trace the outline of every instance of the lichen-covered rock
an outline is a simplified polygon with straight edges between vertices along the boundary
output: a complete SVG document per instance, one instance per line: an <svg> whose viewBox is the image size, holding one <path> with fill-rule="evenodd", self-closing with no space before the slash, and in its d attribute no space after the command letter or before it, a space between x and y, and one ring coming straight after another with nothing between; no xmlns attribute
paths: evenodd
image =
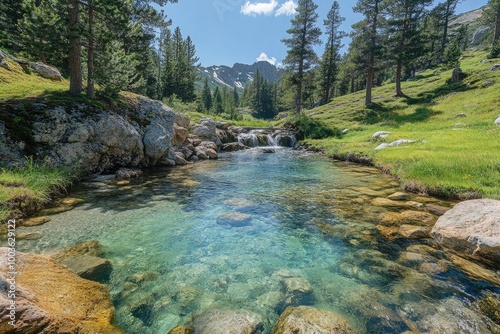
<svg viewBox="0 0 500 334"><path fill-rule="evenodd" d="M168 157L174 135L174 120L186 124L185 117L175 113L168 107L162 103L137 95L130 94L123 97L129 105L119 110L98 110L91 106L83 104L51 107L42 103L36 103L31 106L30 119L26 121L30 124L32 141L29 148L34 150L55 165L76 166L80 167L83 173L90 174L123 167L147 167L164 164L167 158L175 165L175 161ZM0 122L0 155L1 161L8 165L14 164L24 156L26 148L26 142L18 142L14 133L9 132L4 123ZM184 131L182 136L187 135Z"/></svg>
<svg viewBox="0 0 500 334"><path fill-rule="evenodd" d="M41 77L52 80L58 81L62 80L62 76L58 69L45 64L40 62L29 62L29 66L37 72Z"/></svg>
<svg viewBox="0 0 500 334"><path fill-rule="evenodd" d="M279 318L273 329L273 334L353 334L355 333L344 318L337 314L329 311L316 309L311 307L303 306L297 307L288 307L285 311Z"/></svg>
<svg viewBox="0 0 500 334"><path fill-rule="evenodd" d="M232 334L258 334L262 332L263 328L263 320L261 316L255 313L244 310L209 310L194 318L193 325L193 334L219 334L223 333Z"/></svg>
<svg viewBox="0 0 500 334"><path fill-rule="evenodd" d="M435 240L444 246L453 249L466 256L481 260L489 261L495 266L500 267L500 201L488 199L481 199L462 202L458 204L439 218L432 230L431 234Z"/></svg>
<svg viewBox="0 0 500 334"><path fill-rule="evenodd" d="M142 171L138 169L122 168L120 168L115 174L116 179L121 180L140 177L139 176L142 174Z"/></svg>
<svg viewBox="0 0 500 334"><path fill-rule="evenodd" d="M0 289L0 332L5 334L24 333L36 333L40 334L59 333L105 333L114 334L123 332L111 324L114 310L107 288L101 284L80 278L68 269L49 257L46 256L17 252L17 267L19 273L16 278L16 288L17 292L16 305L16 327L9 325L9 301L6 289ZM0 248L0 284L5 287L10 276L7 272L7 266L5 262L7 258L7 248Z"/></svg>

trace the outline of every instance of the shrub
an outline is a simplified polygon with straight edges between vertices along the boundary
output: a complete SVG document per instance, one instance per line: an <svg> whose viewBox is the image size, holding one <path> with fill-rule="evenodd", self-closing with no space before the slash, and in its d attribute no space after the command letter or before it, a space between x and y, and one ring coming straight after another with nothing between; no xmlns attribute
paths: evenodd
<svg viewBox="0 0 500 334"><path fill-rule="evenodd" d="M291 122L297 127L300 133L301 137L311 139L321 139L329 137L335 137L342 138L342 131L339 129L334 127L334 128L329 127L320 121L307 116L302 114L295 119Z"/></svg>

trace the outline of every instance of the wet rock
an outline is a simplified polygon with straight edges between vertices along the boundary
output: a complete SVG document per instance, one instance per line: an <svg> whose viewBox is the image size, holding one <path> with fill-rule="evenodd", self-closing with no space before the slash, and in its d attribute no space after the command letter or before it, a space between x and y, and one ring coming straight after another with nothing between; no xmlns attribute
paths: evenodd
<svg viewBox="0 0 500 334"><path fill-rule="evenodd" d="M436 217L430 213L419 211L410 210L406 210L400 213L396 212L387 212L383 214L379 218L381 222L388 224L394 225L411 224L428 225L432 225L436 221Z"/></svg>
<svg viewBox="0 0 500 334"><path fill-rule="evenodd" d="M158 278L159 274L157 272L153 271L149 271L147 272L143 272L134 274L126 278L128 279L125 279L129 282L139 285L145 282L150 281L154 281Z"/></svg>
<svg viewBox="0 0 500 334"><path fill-rule="evenodd" d="M466 256L477 259L490 262L500 268L500 201L487 199L463 201L439 218L432 230L431 234L435 240L444 246L452 249Z"/></svg>
<svg viewBox="0 0 500 334"><path fill-rule="evenodd" d="M500 325L500 299L498 295L488 295L487 297L477 302L476 301L477 306L481 312L498 325Z"/></svg>
<svg viewBox="0 0 500 334"><path fill-rule="evenodd" d="M314 296L312 287L308 280L304 278L300 277L291 277L284 279L283 283L285 290L285 299L283 302L278 308L280 311L285 310L288 306L307 305L312 304L314 300Z"/></svg>
<svg viewBox="0 0 500 334"><path fill-rule="evenodd" d="M103 252L102 246L99 241L95 240L89 240L84 242L73 245L62 249L56 250L48 254L49 255L56 260L59 261L67 257L83 255L96 256L102 256Z"/></svg>
<svg viewBox="0 0 500 334"><path fill-rule="evenodd" d="M445 214L450 209L449 207L445 207L430 203L428 204L426 204L425 207L428 211L438 216L441 216Z"/></svg>
<svg viewBox="0 0 500 334"><path fill-rule="evenodd" d="M477 280L481 280L488 281L492 283L500 286L500 273L492 270L487 269L475 263L458 256L454 255L450 255L449 257L451 261L454 265L458 267L471 277Z"/></svg>
<svg viewBox="0 0 500 334"><path fill-rule="evenodd" d="M409 199L411 195L406 193L401 192L397 192L387 197L391 200L396 200L398 201L407 200Z"/></svg>
<svg viewBox="0 0 500 334"><path fill-rule="evenodd" d="M407 238L414 239L426 238L430 237L430 233L431 229L430 227L421 226L417 226L405 224L404 224L400 226L400 232L403 236Z"/></svg>
<svg viewBox="0 0 500 334"><path fill-rule="evenodd" d="M275 149L269 148L263 148L261 149L262 153L264 153L269 154L276 153Z"/></svg>
<svg viewBox="0 0 500 334"><path fill-rule="evenodd" d="M220 225L226 225L234 227L241 227L250 225L252 218L252 216L248 214L236 212L232 212L234 213L227 213L222 215L217 218L217 223Z"/></svg>
<svg viewBox="0 0 500 334"><path fill-rule="evenodd" d="M148 326L152 324L152 312L154 305L155 300L152 294L146 296L142 296L131 303L130 308L130 313L136 318L142 321L144 325Z"/></svg>
<svg viewBox="0 0 500 334"><path fill-rule="evenodd" d="M421 202L411 201L406 201L405 204L406 207L415 209L420 210L424 209L424 204L420 203Z"/></svg>
<svg viewBox="0 0 500 334"><path fill-rule="evenodd" d="M42 216L40 217L35 217L23 220L22 225L23 226L31 227L34 226L38 226L46 223L52 220L51 219L51 218L47 216Z"/></svg>
<svg viewBox="0 0 500 334"><path fill-rule="evenodd" d="M17 240L35 240L40 238L44 235L42 234L44 233L36 231L38 232L17 232L16 237Z"/></svg>
<svg viewBox="0 0 500 334"><path fill-rule="evenodd" d="M57 206L44 209L37 212L37 215L40 216L48 216L53 215L59 213L65 212L73 209L73 206L67 205L59 205L61 206Z"/></svg>
<svg viewBox="0 0 500 334"><path fill-rule="evenodd" d="M182 326L177 326L168 332L167 334L191 334L193 333L191 328L186 327Z"/></svg>
<svg viewBox="0 0 500 334"><path fill-rule="evenodd" d="M193 321L193 334L219 334L223 333L240 334L258 334L262 332L263 328L263 320L261 316L255 313L244 310L224 310L209 310L195 317Z"/></svg>
<svg viewBox="0 0 500 334"><path fill-rule="evenodd" d="M243 143L235 142L231 142L233 143L229 143L222 145L221 150L225 152L232 152L242 150L250 148L249 147L242 144Z"/></svg>
<svg viewBox="0 0 500 334"><path fill-rule="evenodd" d="M108 281L112 271L112 265L109 260L94 256L86 255L82 255L78 256L66 257L60 260L60 263L65 265L69 268L79 276L83 278L99 282L106 282Z"/></svg>
<svg viewBox="0 0 500 334"><path fill-rule="evenodd" d="M0 332L8 334L12 333L107 333L112 334L123 333L121 330L111 325L114 309L106 286L98 283L82 279L49 257L46 256L17 252L18 267L22 268L16 278L16 288L17 292L16 305L16 327L8 326L8 307L9 301L4 291L0 292ZM7 248L0 248L0 284L6 284L7 274L7 266L2 263L7 257Z"/></svg>
<svg viewBox="0 0 500 334"><path fill-rule="evenodd" d="M78 275L83 278L99 282L105 282L109 280L109 277L112 271L112 265L110 261L100 257L103 252L101 244L95 240L92 240L74 245L63 249L57 250L49 254L52 258L65 265Z"/></svg>
<svg viewBox="0 0 500 334"><path fill-rule="evenodd" d="M207 149L206 148L201 146L197 146L195 149L195 153L198 158L204 160L210 159L207 153Z"/></svg>
<svg viewBox="0 0 500 334"><path fill-rule="evenodd" d="M116 179L121 180L133 178L138 178L142 173L142 171L138 169L122 168L120 168L116 173L115 175Z"/></svg>
<svg viewBox="0 0 500 334"><path fill-rule="evenodd" d="M243 210L251 208L256 206L257 204L254 202L250 200L243 198L232 198L225 201L224 200L224 204L229 206L237 210Z"/></svg>
<svg viewBox="0 0 500 334"><path fill-rule="evenodd" d="M218 154L215 150L211 149L207 149L206 152L207 155L209 159L216 159L218 158Z"/></svg>
<svg viewBox="0 0 500 334"><path fill-rule="evenodd" d="M184 154L179 152L176 152L175 155L175 164L179 166L183 166L188 164L187 160L185 158Z"/></svg>
<svg viewBox="0 0 500 334"><path fill-rule="evenodd" d="M394 240L402 237L402 235L398 232L400 231L398 227L393 226L389 226L389 227L381 225L377 225L376 227L379 233L385 238L389 240Z"/></svg>
<svg viewBox="0 0 500 334"><path fill-rule="evenodd" d="M273 329L273 334L348 334L353 334L355 333L344 318L338 314L329 311L316 309L311 307L303 306L297 307L288 307L285 311L279 318Z"/></svg>
<svg viewBox="0 0 500 334"><path fill-rule="evenodd" d="M395 201L390 199L379 197L372 200L372 205L376 206L394 208L399 208L404 207L404 204L398 201Z"/></svg>
<svg viewBox="0 0 500 334"><path fill-rule="evenodd" d="M426 262L421 264L419 268L420 271L430 275L439 275L445 273L449 270L449 267L446 261L440 260L436 262Z"/></svg>

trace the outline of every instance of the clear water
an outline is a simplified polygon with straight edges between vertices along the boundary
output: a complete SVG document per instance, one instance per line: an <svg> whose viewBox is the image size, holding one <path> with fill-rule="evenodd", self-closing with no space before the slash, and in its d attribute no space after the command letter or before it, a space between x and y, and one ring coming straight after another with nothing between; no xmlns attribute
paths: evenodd
<svg viewBox="0 0 500 334"><path fill-rule="evenodd" d="M338 164L318 156L282 149L273 154L264 154L255 149L222 156L219 160L199 163L180 168L151 170L126 186L117 186L114 180L81 184L68 195L86 200L70 211L53 215L51 222L28 230L44 232L40 240L21 240L18 250L42 252L89 240L99 240L114 268L109 284L116 310L116 323L130 333L166 333L173 327L187 323L198 313L211 308L245 309L260 314L265 320L265 333L269 333L285 304L284 277L305 277L311 284L315 295L304 303L341 313L358 333L401 333L405 331L451 333L493 333L493 324L476 310L475 301L488 293L499 293L498 287L469 279L454 268L442 252L433 249L418 256L418 250L430 248L404 239L391 242L380 236L376 227L380 216L389 209L370 205L372 198L386 196L399 190L393 179L371 168ZM251 215L251 219L246 226L234 227L218 224L217 217L234 211ZM440 264L449 270L434 274L421 270L423 263Z"/></svg>

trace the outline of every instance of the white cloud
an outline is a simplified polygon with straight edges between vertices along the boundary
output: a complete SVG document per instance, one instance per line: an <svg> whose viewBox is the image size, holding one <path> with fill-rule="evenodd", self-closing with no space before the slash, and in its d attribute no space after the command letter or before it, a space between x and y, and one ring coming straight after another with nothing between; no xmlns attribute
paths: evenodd
<svg viewBox="0 0 500 334"><path fill-rule="evenodd" d="M252 3L248 0L241 8L241 13L245 15L254 15L252 16L261 15L269 15L274 12L275 8L279 5L278 4L277 0L270 0L270 2L262 2Z"/></svg>
<svg viewBox="0 0 500 334"><path fill-rule="evenodd" d="M261 53L259 57L256 58L257 61L266 61L273 65L276 65L277 61L275 57L271 57L271 58L265 53Z"/></svg>
<svg viewBox="0 0 500 334"><path fill-rule="evenodd" d="M285 15L290 16L295 15L296 13L297 4L292 0L289 0L280 6L280 8L275 12L275 16Z"/></svg>

